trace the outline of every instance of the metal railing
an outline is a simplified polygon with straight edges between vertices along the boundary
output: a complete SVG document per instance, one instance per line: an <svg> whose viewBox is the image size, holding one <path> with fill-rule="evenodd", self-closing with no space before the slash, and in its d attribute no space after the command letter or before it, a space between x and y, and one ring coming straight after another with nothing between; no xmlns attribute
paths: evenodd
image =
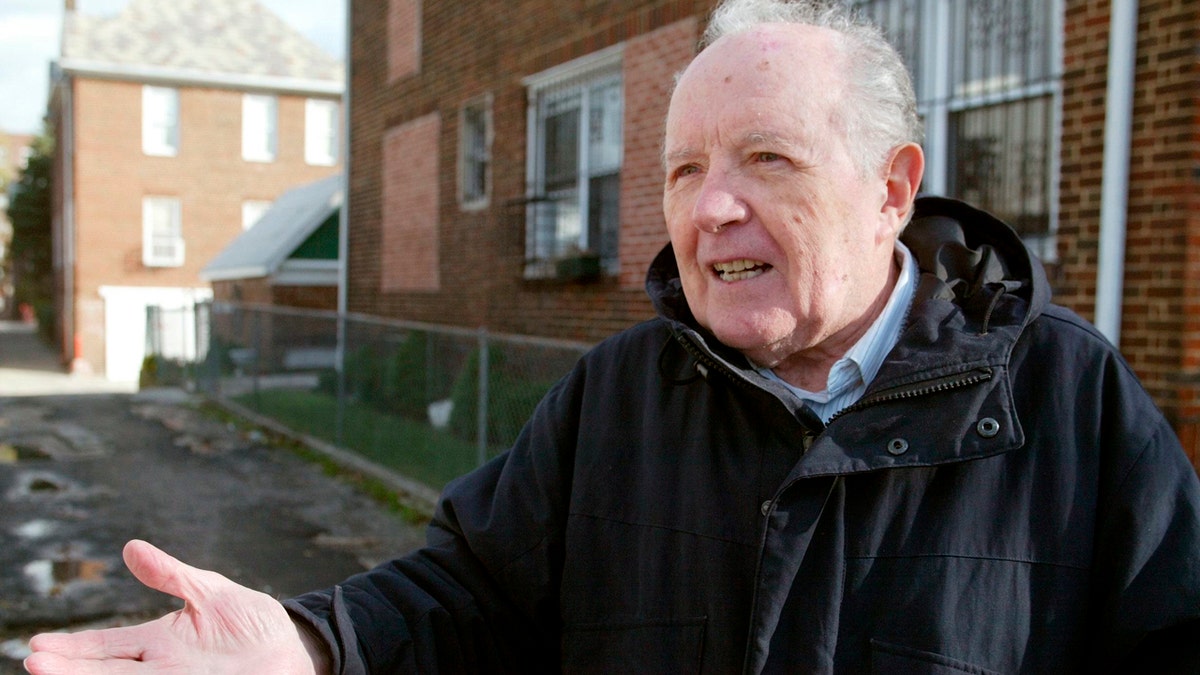
<svg viewBox="0 0 1200 675"><path fill-rule="evenodd" d="M184 385L271 419L292 430L358 453L368 460L439 491L450 479L480 465L511 445L541 398L591 345L564 341L313 310L217 302L186 309L150 308L143 382ZM172 343L186 335L186 349Z"/></svg>

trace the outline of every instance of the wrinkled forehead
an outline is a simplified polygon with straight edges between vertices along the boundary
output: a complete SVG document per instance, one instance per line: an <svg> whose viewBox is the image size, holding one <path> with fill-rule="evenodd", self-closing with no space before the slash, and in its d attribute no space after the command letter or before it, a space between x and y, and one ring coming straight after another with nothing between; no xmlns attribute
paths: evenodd
<svg viewBox="0 0 1200 675"><path fill-rule="evenodd" d="M681 74L678 85L682 86L691 82L701 82L711 85L715 81L776 87L821 82L836 82L835 73L841 72L842 56L840 47L841 36L832 30L808 25L780 23L766 23L720 38L697 55Z"/></svg>
<svg viewBox="0 0 1200 675"><path fill-rule="evenodd" d="M698 55L680 76L671 97L666 123L665 152L671 153L676 142L691 145L692 141L681 138L701 132L705 120L721 120L727 128L732 120L739 135L755 130L784 135L800 135L804 126L819 129L830 122L838 107L844 83L838 75L843 60L835 40L840 36L826 29L794 24L764 24L739 33L720 38Z"/></svg>

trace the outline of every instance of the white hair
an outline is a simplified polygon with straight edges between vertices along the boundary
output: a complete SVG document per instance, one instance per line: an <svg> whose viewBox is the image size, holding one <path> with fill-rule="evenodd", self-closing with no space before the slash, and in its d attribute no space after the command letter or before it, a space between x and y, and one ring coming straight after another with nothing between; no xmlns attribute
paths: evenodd
<svg viewBox="0 0 1200 675"><path fill-rule="evenodd" d="M841 36L840 46L849 70L843 124L858 168L865 174L880 171L894 148L909 142L920 144L923 139L922 125L917 114L915 95L909 74L898 52L888 41L880 28L835 0L725 0L714 10L701 42L701 50L724 36L739 33L765 23L795 23L833 30Z"/></svg>

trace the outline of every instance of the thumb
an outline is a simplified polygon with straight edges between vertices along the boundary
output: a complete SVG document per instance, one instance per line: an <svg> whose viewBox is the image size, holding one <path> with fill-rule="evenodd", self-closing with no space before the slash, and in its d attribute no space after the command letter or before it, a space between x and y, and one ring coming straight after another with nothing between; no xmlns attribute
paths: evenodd
<svg viewBox="0 0 1200 675"><path fill-rule="evenodd" d="M201 596L206 585L205 576L214 574L191 566L184 563L145 541L131 539L123 549L123 558L131 573L142 583L151 588L189 602L193 602Z"/></svg>

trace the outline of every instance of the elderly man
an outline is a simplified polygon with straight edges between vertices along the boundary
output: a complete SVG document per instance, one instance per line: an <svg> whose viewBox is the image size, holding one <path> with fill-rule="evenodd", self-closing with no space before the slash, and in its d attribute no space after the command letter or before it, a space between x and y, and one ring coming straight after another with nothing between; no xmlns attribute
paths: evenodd
<svg viewBox="0 0 1200 675"><path fill-rule="evenodd" d="M889 672L1149 672L1196 667L1200 648L1200 487L1171 430L1117 353L1086 322L1050 303L1047 281L1014 232L987 214L949 200L914 200L924 169L913 98L903 65L877 31L833 10L777 0L730 0L714 15L703 50L678 80L666 122L664 207L671 244L655 261L646 282L660 316L602 343L547 395L511 452L448 487L424 550L323 590L281 604L134 541L125 552L131 568L145 583L188 600L185 610L141 627L34 639L33 673L117 672L120 658L214 672Z"/></svg>

